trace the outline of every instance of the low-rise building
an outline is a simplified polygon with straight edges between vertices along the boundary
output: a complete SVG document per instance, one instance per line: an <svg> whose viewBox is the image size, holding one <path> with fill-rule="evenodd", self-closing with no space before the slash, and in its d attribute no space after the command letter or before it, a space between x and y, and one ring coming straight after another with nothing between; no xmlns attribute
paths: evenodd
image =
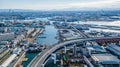
<svg viewBox="0 0 120 67"><path fill-rule="evenodd" d="M93 54L100 54L107 53L107 51L105 49L98 45L90 45L88 46L84 47L86 48L81 48L82 53L87 56L91 56Z"/></svg>
<svg viewBox="0 0 120 67"><path fill-rule="evenodd" d="M106 48L114 54L118 56L119 59L120 57L120 46L115 45L111 44L108 44Z"/></svg>
<svg viewBox="0 0 120 67"><path fill-rule="evenodd" d="M0 41L4 41L13 40L15 36L14 37L14 33L0 33Z"/></svg>
<svg viewBox="0 0 120 67"><path fill-rule="evenodd" d="M120 67L120 60L116 57L110 54L93 54L91 55L92 61L92 62L95 66L96 67Z"/></svg>

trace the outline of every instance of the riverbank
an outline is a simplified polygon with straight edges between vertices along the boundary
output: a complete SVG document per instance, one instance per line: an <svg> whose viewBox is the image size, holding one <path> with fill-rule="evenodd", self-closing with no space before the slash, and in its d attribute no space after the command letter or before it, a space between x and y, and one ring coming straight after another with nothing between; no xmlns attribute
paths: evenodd
<svg viewBox="0 0 120 67"><path fill-rule="evenodd" d="M35 32L37 33L33 36L32 35L33 34L35 33L33 33L30 35L33 37L27 37L26 40L29 42L34 42L34 41L37 37L39 34L43 33L44 29L39 29L41 30L37 29Z"/></svg>
<svg viewBox="0 0 120 67"><path fill-rule="evenodd" d="M48 46L50 46L58 42L59 40L56 39L58 33L58 29L57 29L52 25L46 25L45 30L42 34L38 35L38 36L35 41L36 43L40 44L44 44ZM45 37L46 38L41 38L41 37Z"/></svg>

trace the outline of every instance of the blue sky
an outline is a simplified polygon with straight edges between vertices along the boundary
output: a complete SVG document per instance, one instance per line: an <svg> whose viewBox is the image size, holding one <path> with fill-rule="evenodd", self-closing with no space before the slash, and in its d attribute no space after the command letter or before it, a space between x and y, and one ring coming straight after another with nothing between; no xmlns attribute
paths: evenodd
<svg viewBox="0 0 120 67"><path fill-rule="evenodd" d="M104 9L108 8L113 9L120 9L120 0L0 0L0 9L28 9L39 10L43 10L58 9L73 8L82 8L80 9L89 8Z"/></svg>

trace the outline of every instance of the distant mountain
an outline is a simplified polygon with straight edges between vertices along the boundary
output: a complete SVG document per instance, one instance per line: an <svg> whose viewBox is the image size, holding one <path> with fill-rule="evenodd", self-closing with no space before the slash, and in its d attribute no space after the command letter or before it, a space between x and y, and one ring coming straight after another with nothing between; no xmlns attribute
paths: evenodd
<svg viewBox="0 0 120 67"><path fill-rule="evenodd" d="M85 8L70 8L58 9L53 9L53 11L98 11L102 10L107 11L113 11L120 10L120 9L114 8L108 8L104 9L100 8L102 9L94 8L89 8L83 7Z"/></svg>
<svg viewBox="0 0 120 67"><path fill-rule="evenodd" d="M63 9L58 9L44 10L38 10L24 9L0 9L0 12L32 12L45 11L102 11L100 10L107 11L117 11L115 10L119 11L118 10L120 11L120 9L112 8L101 9L95 8L65 8Z"/></svg>
<svg viewBox="0 0 120 67"><path fill-rule="evenodd" d="M0 9L0 12L31 12L36 11L36 10L24 9ZM37 11L38 11L39 10L37 10Z"/></svg>

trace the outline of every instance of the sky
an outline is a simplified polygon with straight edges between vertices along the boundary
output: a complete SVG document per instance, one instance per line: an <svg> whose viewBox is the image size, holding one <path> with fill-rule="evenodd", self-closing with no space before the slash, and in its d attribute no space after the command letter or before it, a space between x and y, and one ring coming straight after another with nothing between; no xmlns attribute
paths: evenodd
<svg viewBox="0 0 120 67"><path fill-rule="evenodd" d="M0 9L27 9L40 10L44 10L59 9L66 9L70 8L83 9L120 9L120 0L0 0Z"/></svg>

